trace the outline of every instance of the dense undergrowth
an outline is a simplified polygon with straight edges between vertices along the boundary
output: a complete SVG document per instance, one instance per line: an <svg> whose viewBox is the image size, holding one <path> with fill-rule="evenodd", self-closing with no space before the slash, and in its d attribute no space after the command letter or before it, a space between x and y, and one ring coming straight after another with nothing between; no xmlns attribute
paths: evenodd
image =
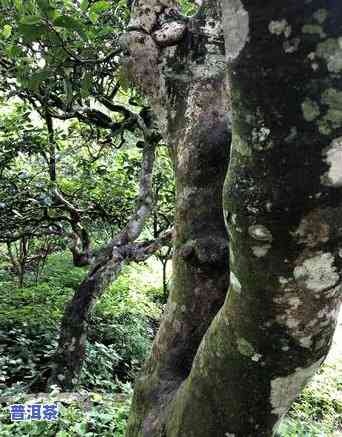
<svg viewBox="0 0 342 437"><path fill-rule="evenodd" d="M60 253L50 257L37 285L28 274L24 288L18 288L4 265L0 267L0 285L1 289L0 308L0 437L11 437L15 435L32 437L123 436L128 414L134 376L139 369L150 347L162 311L163 297L157 262L126 267L123 273L98 302L90 320L87 358L83 369L77 394L73 400L68 400L55 388L49 395L49 402L57 401L60 407L58 422L35 421L16 423L10 421L7 404L28 402L27 394L32 388L38 375L47 367L57 344L59 323L64 306L85 274L82 269L73 267L68 254ZM281 426L280 435L284 437L320 437L341 436L341 361L337 361L324 367L302 394Z"/></svg>

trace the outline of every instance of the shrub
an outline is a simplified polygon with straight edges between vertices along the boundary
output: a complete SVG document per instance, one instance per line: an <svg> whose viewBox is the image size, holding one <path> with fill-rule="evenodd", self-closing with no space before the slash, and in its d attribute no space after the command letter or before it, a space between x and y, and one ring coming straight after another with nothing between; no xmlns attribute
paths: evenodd
<svg viewBox="0 0 342 437"><path fill-rule="evenodd" d="M83 393L79 396L80 400L76 400L70 403L63 401L63 395L61 396L57 393L52 393L44 403L52 403L57 401L59 405L59 416L56 422L39 421L17 422L11 422L8 408L3 404L3 408L0 409L0 437L42 437L78 437L82 436L91 437L97 436L106 437L123 437L129 411L131 394L131 387L126 385L123 389L124 395L118 399L117 396L103 396L96 393ZM24 398L17 396L11 400L11 404L18 403L26 403Z"/></svg>
<svg viewBox="0 0 342 437"><path fill-rule="evenodd" d="M62 252L51 256L41 277L41 282L37 285L32 284L20 289L7 278L3 278L3 284L0 306L0 392L11 393L25 390L38 379L39 374L47 367L56 348L60 322L65 305L84 276L84 270L71 266L71 258ZM127 381L132 379L144 360L150 348L156 323L160 313L160 307L151 301L152 291L157 288L143 276L150 271L146 266L129 266L98 302L89 321L89 333L87 347L87 355L81 375L81 384L84 388L104 391L117 389L118 380Z"/></svg>

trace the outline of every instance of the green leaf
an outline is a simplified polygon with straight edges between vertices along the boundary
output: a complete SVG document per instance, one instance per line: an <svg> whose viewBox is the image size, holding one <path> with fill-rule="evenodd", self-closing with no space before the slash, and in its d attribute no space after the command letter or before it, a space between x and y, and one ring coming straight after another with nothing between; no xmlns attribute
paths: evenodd
<svg viewBox="0 0 342 437"><path fill-rule="evenodd" d="M49 0L37 0L38 5L40 9L44 12L48 12L51 8L52 10L51 4L50 6Z"/></svg>
<svg viewBox="0 0 342 437"><path fill-rule="evenodd" d="M22 0L15 0L15 3L14 1L16 9L19 11L22 9L23 5L23 4Z"/></svg>
<svg viewBox="0 0 342 437"><path fill-rule="evenodd" d="M79 21L69 16L68 16L62 15L64 16L58 16L55 20L54 18L53 22L55 26L64 28L68 30L75 31L80 35L83 40L87 40L87 37L83 29L82 23Z"/></svg>
<svg viewBox="0 0 342 437"><path fill-rule="evenodd" d="M90 13L93 13L98 15L108 10L112 7L110 2L103 0L102 0L94 3L90 8Z"/></svg>
<svg viewBox="0 0 342 437"><path fill-rule="evenodd" d="M38 91L40 82L33 80L24 78L20 78L19 80L22 87L29 89L33 91Z"/></svg>
<svg viewBox="0 0 342 437"><path fill-rule="evenodd" d="M60 12L58 10L51 6L49 0L37 0L39 7L43 13L44 14L51 20L55 20L57 16L61 15L60 14Z"/></svg>
<svg viewBox="0 0 342 437"><path fill-rule="evenodd" d="M22 35L26 43L27 42L31 42L39 40L42 35L47 33L49 31L48 30L47 26L43 25L36 25L20 24L18 27L18 33Z"/></svg>
<svg viewBox="0 0 342 437"><path fill-rule="evenodd" d="M94 12L90 12L89 14L89 18L92 23L94 24L96 23L99 16L95 13Z"/></svg>
<svg viewBox="0 0 342 437"><path fill-rule="evenodd" d="M74 426L75 431L81 436L86 434L87 430L87 427L86 423L82 422L84 423L76 423Z"/></svg>
<svg viewBox="0 0 342 437"><path fill-rule="evenodd" d="M3 37L6 39L7 39L11 36L12 30L12 26L11 26L7 24L5 25L4 26L2 32L1 32Z"/></svg>
<svg viewBox="0 0 342 437"><path fill-rule="evenodd" d="M85 12L88 8L89 4L89 1L87 0L81 0L80 6L81 10Z"/></svg>
<svg viewBox="0 0 342 437"><path fill-rule="evenodd" d="M16 45L8 45L5 50L8 55L9 56L13 58L22 57L26 54Z"/></svg>
<svg viewBox="0 0 342 437"><path fill-rule="evenodd" d="M31 76L31 80L36 81L40 81L38 82L45 80L49 78L49 71L47 70L42 70L34 72Z"/></svg>
<svg viewBox="0 0 342 437"><path fill-rule="evenodd" d="M32 15L27 15L25 16L24 16L20 19L20 23L26 25L33 25L38 24L41 22L41 18L40 16Z"/></svg>
<svg viewBox="0 0 342 437"><path fill-rule="evenodd" d="M60 27L72 30L79 31L81 28L82 27L80 22L70 16L62 15L63 16L58 16L54 21L54 25L58 27Z"/></svg>

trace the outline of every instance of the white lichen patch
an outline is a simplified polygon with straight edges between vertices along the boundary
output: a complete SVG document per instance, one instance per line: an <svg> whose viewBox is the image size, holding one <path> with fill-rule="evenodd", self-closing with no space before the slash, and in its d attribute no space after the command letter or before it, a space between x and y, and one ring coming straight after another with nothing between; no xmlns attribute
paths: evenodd
<svg viewBox="0 0 342 437"><path fill-rule="evenodd" d="M300 306L302 302L297 295L293 297L289 298L288 302L289 306L290 306L295 309L298 308L299 304Z"/></svg>
<svg viewBox="0 0 342 437"><path fill-rule="evenodd" d="M282 19L284 20L275 20L270 22L268 28L270 33L276 35L281 36L282 34L287 38L291 35L292 29L290 25L288 23L286 19Z"/></svg>
<svg viewBox="0 0 342 437"><path fill-rule="evenodd" d="M311 24L307 24L302 27L302 33L307 34L312 34L312 35L316 34L320 36L322 38L324 38L326 35L323 30L323 28L319 25L315 24L313 25Z"/></svg>
<svg viewBox="0 0 342 437"><path fill-rule="evenodd" d="M297 127L296 126L292 126L288 135L285 139L285 142L290 143L297 137L298 133Z"/></svg>
<svg viewBox="0 0 342 437"><path fill-rule="evenodd" d="M269 213L272 209L272 202L267 202L266 205L266 209Z"/></svg>
<svg viewBox="0 0 342 437"><path fill-rule="evenodd" d="M79 343L80 345L84 345L87 339L87 335L88 334L84 333L80 336Z"/></svg>
<svg viewBox="0 0 342 437"><path fill-rule="evenodd" d="M283 48L285 52L286 53L291 54L297 51L299 47L300 43L301 40L298 38L293 38L289 40L286 40L283 44Z"/></svg>
<svg viewBox="0 0 342 437"><path fill-rule="evenodd" d="M172 22L168 23L164 23L161 28L153 33L153 38L160 44L170 45L174 44L181 39L184 34L186 27L184 23Z"/></svg>
<svg viewBox="0 0 342 437"><path fill-rule="evenodd" d="M263 126L259 128L253 128L252 133L252 138L251 138L254 145L254 148L258 150L267 150L273 147L273 143L270 137L271 132L269 128Z"/></svg>
<svg viewBox="0 0 342 437"><path fill-rule="evenodd" d="M296 238L298 243L303 243L307 246L312 248L322 244L328 242L330 234L330 227L325 221L322 216L322 211L319 209L312 211L303 218L300 223L296 231L289 233Z"/></svg>
<svg viewBox="0 0 342 437"><path fill-rule="evenodd" d="M76 346L75 347L76 343L76 338L74 337L72 337L71 342L68 348L69 351L72 352L75 350Z"/></svg>
<svg viewBox="0 0 342 437"><path fill-rule="evenodd" d="M270 243L265 245L257 246L252 246L252 248L251 248L254 255L255 256L258 258L264 257L267 253L271 247Z"/></svg>
<svg viewBox="0 0 342 437"><path fill-rule="evenodd" d="M241 283L239 281L237 277L232 270L230 273L230 285L236 292L240 293L242 289Z"/></svg>
<svg viewBox="0 0 342 437"><path fill-rule="evenodd" d="M259 362L262 357L262 354L258 353L254 348L252 344L248 342L245 338L238 338L237 341L237 348L240 354L250 358L251 360L255 362Z"/></svg>
<svg viewBox="0 0 342 437"><path fill-rule="evenodd" d="M174 319L174 316L178 306L176 302L169 300L169 301L166 308L164 319L170 322L171 321Z"/></svg>
<svg viewBox="0 0 342 437"><path fill-rule="evenodd" d="M338 282L339 276L334 265L334 256L330 253L319 252L317 255L307 259L300 265L295 267L293 274L296 281L301 287L305 287L308 291L319 292L332 288Z"/></svg>
<svg viewBox="0 0 342 437"><path fill-rule="evenodd" d="M299 341L302 347L305 348L311 348L312 344L312 336L305 336L307 337L302 337Z"/></svg>
<svg viewBox="0 0 342 437"><path fill-rule="evenodd" d="M210 19L205 22L205 25L201 27L201 31L208 37L208 41L210 42L214 42L217 37L219 37L222 31L222 26L220 21L218 20L217 20Z"/></svg>
<svg viewBox="0 0 342 437"><path fill-rule="evenodd" d="M259 129L254 128L252 131L252 140L254 141L261 142L265 142L269 136L271 131L270 130L270 129L266 127L262 127Z"/></svg>
<svg viewBox="0 0 342 437"><path fill-rule="evenodd" d="M249 226L248 231L249 235L256 240L261 241L267 241L271 242L273 239L271 232L263 225L253 225Z"/></svg>
<svg viewBox="0 0 342 437"><path fill-rule="evenodd" d="M286 329L287 332L298 345L303 348L313 348L313 340L317 341L317 336L325 336L326 343L331 331L323 330L326 326L334 324L336 294L340 292L341 285L334 287L324 292L324 297L327 302L322 306L321 299L322 293L309 293L304 290L298 290L298 284L293 280L287 280L283 284L284 278L280 280L281 291L273 300L276 305L277 313L275 319L278 324ZM300 284L302 289L304 284Z"/></svg>
<svg viewBox="0 0 342 437"><path fill-rule="evenodd" d="M316 54L319 58L324 59L327 65L328 71L334 73L340 73L342 70L342 39L340 38L337 39L329 38L322 42L317 45Z"/></svg>
<svg viewBox="0 0 342 437"><path fill-rule="evenodd" d="M307 367L302 368L298 367L292 374L286 376L278 377L272 380L270 384L270 401L272 408L272 413L280 417L286 414L292 403L305 385L318 369L325 358L318 359L318 361Z"/></svg>
<svg viewBox="0 0 342 437"><path fill-rule="evenodd" d="M262 354L256 353L251 357L251 359L252 361L257 362L262 358Z"/></svg>
<svg viewBox="0 0 342 437"><path fill-rule="evenodd" d="M301 106L304 119L308 122L311 122L315 120L320 114L320 110L318 104L314 101L308 98L306 99L305 99Z"/></svg>
<svg viewBox="0 0 342 437"><path fill-rule="evenodd" d="M327 106L327 110L324 115L322 119L320 119L318 124L320 132L324 135L330 135L334 129L335 130L339 129L342 123L342 91L339 90L332 87L325 89L321 96L321 100L322 104ZM342 57L342 51L341 54Z"/></svg>
<svg viewBox="0 0 342 437"><path fill-rule="evenodd" d="M286 320L286 326L291 329L294 329L298 327L300 323L300 320L297 319L292 317L287 317ZM278 316L277 319L278 320L279 320Z"/></svg>
<svg viewBox="0 0 342 437"><path fill-rule="evenodd" d="M258 209L252 206L248 205L247 208L248 211L254 214L256 214L260 211Z"/></svg>
<svg viewBox="0 0 342 437"><path fill-rule="evenodd" d="M181 333L182 329L182 322L179 320L174 320L173 323L173 327L176 333Z"/></svg>
<svg viewBox="0 0 342 437"><path fill-rule="evenodd" d="M314 18L319 24L323 24L326 20L328 16L328 11L325 9L318 9L313 15Z"/></svg>
<svg viewBox="0 0 342 437"><path fill-rule="evenodd" d="M337 187L342 187L342 137L338 138L334 139L329 147L323 151L323 155L326 162L329 166L329 170L321 177L321 181L323 185Z"/></svg>
<svg viewBox="0 0 342 437"><path fill-rule="evenodd" d="M224 31L226 51L227 60L230 61L235 60L245 45L248 39L249 29L249 17L248 13L244 8L242 2L239 0L232 0L228 2L222 2L223 29Z"/></svg>

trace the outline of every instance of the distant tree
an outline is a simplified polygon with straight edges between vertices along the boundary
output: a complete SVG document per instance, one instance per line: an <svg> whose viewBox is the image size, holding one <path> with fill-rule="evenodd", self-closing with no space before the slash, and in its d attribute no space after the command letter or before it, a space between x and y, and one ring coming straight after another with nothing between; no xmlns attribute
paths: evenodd
<svg viewBox="0 0 342 437"><path fill-rule="evenodd" d="M45 176L42 200L45 205L39 211L40 229L47 226L45 222L51 222L70 238L75 265L90 265L89 277L75 295L64 316L60 342L50 379L67 388L75 384L84 355L87 320L89 312L97 297L105 290L105 286L120 270L123 263L132 260L142 260L157 250L170 239L170 231L163 235L165 220L159 212L155 214L160 220L151 239L132 245L140 235L153 208L152 197L152 172L156 147L161 143L161 136L149 109L143 100L128 84L118 56L122 51L118 38L127 23L128 9L122 2L76 2L52 0L0 1L0 73L0 90L5 98L19 98L33 109L44 124L42 128L45 138L40 153L45 160ZM123 172L107 166L116 155L115 150L133 142L142 152L143 160L136 159L135 167L121 159L122 168L131 176L121 177ZM91 232L98 223L105 226L96 227L103 234L110 230L110 243L104 248L95 251L91 239ZM37 212L29 202L26 218L21 219L26 231L32 232L32 219ZM102 264L113 251L115 246L120 254L110 270L100 268ZM128 188L141 168L142 176L138 195ZM59 129L58 123L71 121L68 130ZM73 339L77 353L71 353L69 341ZM155 202L162 204L163 192ZM13 211L6 202L7 212ZM94 277L99 277L98 283L94 283ZM111 12L115 3L115 14Z"/></svg>

